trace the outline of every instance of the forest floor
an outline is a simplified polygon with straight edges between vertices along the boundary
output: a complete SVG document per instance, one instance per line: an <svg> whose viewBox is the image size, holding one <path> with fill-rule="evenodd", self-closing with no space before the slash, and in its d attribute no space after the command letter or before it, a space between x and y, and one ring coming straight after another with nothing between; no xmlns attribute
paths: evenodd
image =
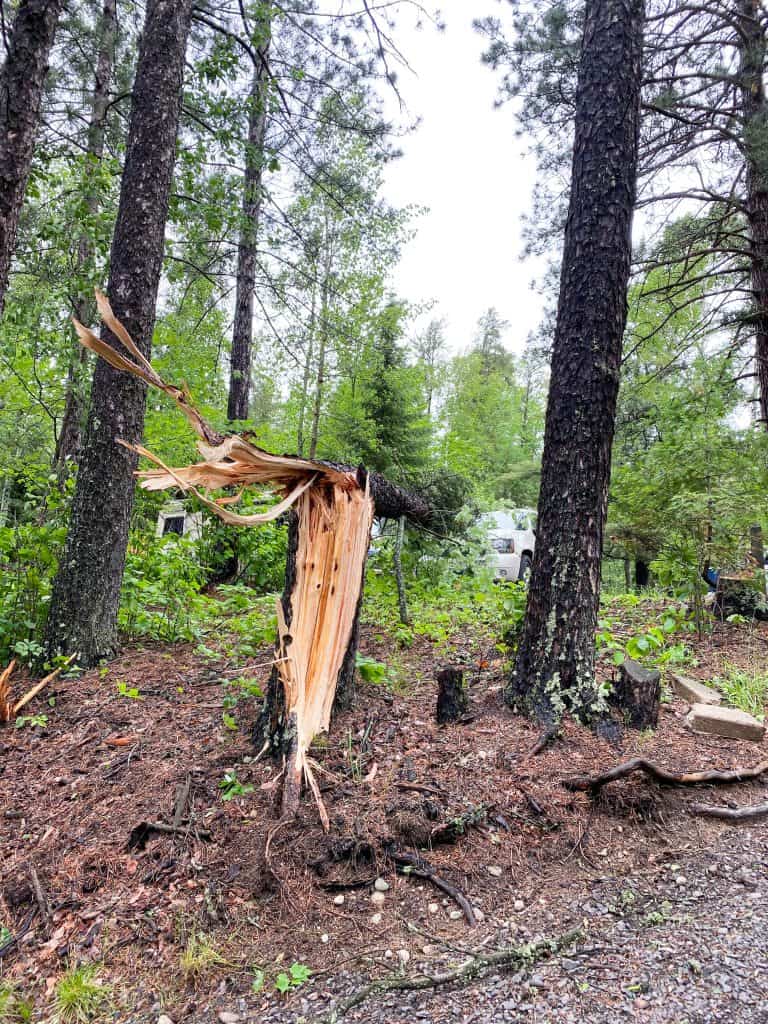
<svg viewBox="0 0 768 1024"><path fill-rule="evenodd" d="M768 800L768 779L732 786L667 789L638 774L610 784L596 798L564 789L563 781L639 754L675 770L750 766L765 758L765 745L692 735L684 723L687 706L676 698L663 705L657 731L625 733L620 750L573 723L539 756L527 758L538 730L502 704L503 665L491 640L454 635L454 657L467 668L471 706L465 722L441 728L434 723L436 650L424 638L402 651L378 630L365 629L361 647L368 656L398 665L396 689L362 683L355 709L337 717L330 738L314 750L332 830L324 834L311 795L304 797L298 820L277 828L276 766L256 759L247 734L252 702L225 710L223 677L266 676L270 649L247 665L198 654L191 645L131 647L106 668L57 683L25 710L48 719L0 733L0 778L4 795L0 821L0 1022L67 1014L61 977L72 979L78 964L96 965L91 1020L147 1022L316 1022L371 979L439 974L467 960L468 950L485 954L579 931L560 951L489 970L469 985L376 994L347 1013L345 1020L361 1022L643 1021L697 1024L714 1021L768 1022L768 829L764 823L737 827L690 815L690 801L756 803ZM696 661L685 673L706 681L729 664L763 668L768 642L766 627L722 624L702 640L686 637ZM456 901L426 878L394 868L393 851L422 857L475 908L477 923L471 927ZM179 834L148 833L141 822L172 823L178 793L190 784ZM31 864L43 891L34 895Z"/></svg>

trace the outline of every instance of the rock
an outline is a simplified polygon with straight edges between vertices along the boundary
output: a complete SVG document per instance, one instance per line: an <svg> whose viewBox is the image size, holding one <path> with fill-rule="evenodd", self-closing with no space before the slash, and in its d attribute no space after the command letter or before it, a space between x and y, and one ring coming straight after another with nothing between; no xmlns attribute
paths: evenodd
<svg viewBox="0 0 768 1024"><path fill-rule="evenodd" d="M503 874L503 870L500 866L496 865L490 865L486 868L489 874L494 877L499 877Z"/></svg>
<svg viewBox="0 0 768 1024"><path fill-rule="evenodd" d="M485 914L481 909L477 907L473 907L472 909L476 919L478 922L482 922L485 918Z"/></svg>
<svg viewBox="0 0 768 1024"><path fill-rule="evenodd" d="M410 953L406 948L402 948L397 951L397 956L401 963L406 964L410 959Z"/></svg>
<svg viewBox="0 0 768 1024"><path fill-rule="evenodd" d="M687 877L681 874L674 877L675 884L679 886L683 886L687 884Z"/></svg>
<svg viewBox="0 0 768 1024"><path fill-rule="evenodd" d="M335 905L339 906L343 905L345 901L345 896L342 894L338 894L340 895L335 896L333 902Z"/></svg>
<svg viewBox="0 0 768 1024"><path fill-rule="evenodd" d="M514 910L519 912L525 910L525 905L524 901L520 899L516 899L513 904Z"/></svg>
<svg viewBox="0 0 768 1024"><path fill-rule="evenodd" d="M458 920L463 919L464 915L461 910L454 910L450 912L449 917L452 920Z"/></svg>
<svg viewBox="0 0 768 1024"><path fill-rule="evenodd" d="M382 919L382 913L377 913L371 916L370 920L372 924L377 925L381 923Z"/></svg>
<svg viewBox="0 0 768 1024"><path fill-rule="evenodd" d="M169 1016L165 1014L161 1014L157 1020L157 1024L173 1024L172 1020Z"/></svg>
<svg viewBox="0 0 768 1024"><path fill-rule="evenodd" d="M371 902L375 905L382 906L385 902L386 898L383 892L377 891L370 896Z"/></svg>
<svg viewBox="0 0 768 1024"><path fill-rule="evenodd" d="M671 678L674 691L690 704L699 703L709 705L719 705L722 700L722 695L711 687L682 675L672 673Z"/></svg>
<svg viewBox="0 0 768 1024"><path fill-rule="evenodd" d="M321 935L321 942L326 945L329 941L329 936L326 932Z"/></svg>
<svg viewBox="0 0 768 1024"><path fill-rule="evenodd" d="M436 903L430 903L428 906L428 911L430 914L434 914L438 913L439 909L439 905Z"/></svg>
<svg viewBox="0 0 768 1024"><path fill-rule="evenodd" d="M390 885L383 878L379 877L374 881L374 889L378 892L386 892L390 889Z"/></svg>
<svg viewBox="0 0 768 1024"><path fill-rule="evenodd" d="M757 742L761 742L765 734L765 726L752 716L738 709L695 703L686 719L686 724L695 732Z"/></svg>
<svg viewBox="0 0 768 1024"><path fill-rule="evenodd" d="M390 949L386 949L384 955L386 960L387 959L392 959L394 955L392 950Z"/></svg>
<svg viewBox="0 0 768 1024"><path fill-rule="evenodd" d="M223 1011L218 1014L218 1020L223 1024L238 1024L240 1019L239 1015L228 1011Z"/></svg>

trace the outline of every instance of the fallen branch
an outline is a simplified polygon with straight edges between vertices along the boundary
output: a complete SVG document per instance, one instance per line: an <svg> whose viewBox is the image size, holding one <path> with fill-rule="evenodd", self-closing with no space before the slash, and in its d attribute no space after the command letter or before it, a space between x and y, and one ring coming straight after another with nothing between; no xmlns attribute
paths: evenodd
<svg viewBox="0 0 768 1024"><path fill-rule="evenodd" d="M13 708L13 715L17 715L45 686L56 678L67 667L75 660L78 654L74 653L63 664L50 673L37 683L17 702Z"/></svg>
<svg viewBox="0 0 768 1024"><path fill-rule="evenodd" d="M385 851L390 859L396 864L401 873L428 881L455 901L462 911L469 925L474 928L477 922L472 906L462 892L441 876L437 874L431 864L418 855L396 850L389 846Z"/></svg>
<svg viewBox="0 0 768 1024"><path fill-rule="evenodd" d="M38 908L44 925L49 924L51 917L51 909L46 894L33 863L29 862L27 865L27 870Z"/></svg>
<svg viewBox="0 0 768 1024"><path fill-rule="evenodd" d="M174 835L186 835L193 833L196 838L203 839L211 839L211 832L207 829L198 829L193 824L181 825L171 825L160 822L152 822L142 821L132 829L127 842L127 850L144 849L151 833L156 833Z"/></svg>
<svg viewBox="0 0 768 1024"><path fill-rule="evenodd" d="M694 803L690 805L689 810L696 815L712 817L735 822L757 820L768 816L768 803L746 806L738 808L730 808L719 806Z"/></svg>
<svg viewBox="0 0 768 1024"><path fill-rule="evenodd" d="M768 759L751 768L740 768L732 770L707 770L679 773L665 769L641 758L635 758L594 776L578 776L562 781L562 786L571 791L587 791L593 794L605 785L639 771L663 784L683 786L706 784L728 784L751 780L757 778L768 771Z"/></svg>
<svg viewBox="0 0 768 1024"><path fill-rule="evenodd" d="M14 658L0 675L0 723L6 723L10 721L12 713L10 684L9 680L15 668L16 662Z"/></svg>
<svg viewBox="0 0 768 1024"><path fill-rule="evenodd" d="M410 977L391 975L370 983L339 1002L328 1014L317 1020L317 1024L333 1024L350 1010L358 1006L373 996L395 991L418 991L437 988L451 984L467 984L491 970L512 966L530 965L567 948L583 938L583 933L577 929L556 938L524 946L504 948L488 953L473 952L469 959L454 969L435 975L422 974Z"/></svg>
<svg viewBox="0 0 768 1024"><path fill-rule="evenodd" d="M525 757L526 761L531 758L537 756L545 750L560 734L560 724L550 726L542 733L537 741L528 751Z"/></svg>

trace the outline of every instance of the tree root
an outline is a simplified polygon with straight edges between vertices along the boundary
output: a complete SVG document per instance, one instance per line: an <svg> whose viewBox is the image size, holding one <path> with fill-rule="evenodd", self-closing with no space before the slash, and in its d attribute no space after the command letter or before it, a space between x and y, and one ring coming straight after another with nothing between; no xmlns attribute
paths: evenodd
<svg viewBox="0 0 768 1024"><path fill-rule="evenodd" d="M401 974L391 975L372 982L343 999L325 1016L316 1020L316 1024L335 1024L344 1014L374 996L394 991L415 991L438 988L450 984L467 984L489 971L511 966L529 965L564 950L583 938L581 930L574 930L559 937L520 947L503 948L489 953L471 952L469 959L456 968L437 975L424 974L408 977Z"/></svg>
<svg viewBox="0 0 768 1024"><path fill-rule="evenodd" d="M478 923L471 905L463 893L445 879L437 874L431 864L418 855L400 851L390 846L385 848L385 852L403 874L427 880L454 900L463 912L468 924L473 927Z"/></svg>
<svg viewBox="0 0 768 1024"><path fill-rule="evenodd" d="M746 806L738 808L731 808L719 806L694 803L689 806L690 813L697 815L711 817L737 822L757 820L768 816L768 803Z"/></svg>
<svg viewBox="0 0 768 1024"><path fill-rule="evenodd" d="M579 776L569 779L563 780L562 785L570 791L585 791L593 794L608 783L621 779L637 771L642 772L661 783L668 785L687 786L705 784L728 784L751 780L757 778L768 771L768 759L751 768L728 770L706 770L694 772L680 773L670 771L641 758L634 758L604 772L591 776Z"/></svg>

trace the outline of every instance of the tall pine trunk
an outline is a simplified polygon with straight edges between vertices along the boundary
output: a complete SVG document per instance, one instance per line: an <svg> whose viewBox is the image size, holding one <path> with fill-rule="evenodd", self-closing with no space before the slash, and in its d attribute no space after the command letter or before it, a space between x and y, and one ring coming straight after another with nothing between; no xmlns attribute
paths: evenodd
<svg viewBox="0 0 768 1024"><path fill-rule="evenodd" d="M126 377L99 359L93 378L91 400L64 555L54 584L46 636L46 655L78 652L80 664L90 666L114 654L118 647L117 616L133 498L136 455L117 443L118 438L135 443L142 439L146 389L139 379ZM143 352L150 354L180 110L186 44L193 0L149 0L139 53L118 213L111 251L108 293L114 311ZM119 340L105 329L104 338L119 349Z"/></svg>
<svg viewBox="0 0 768 1024"><path fill-rule="evenodd" d="M237 278L227 416L230 421L247 419L249 415L253 334L253 320L257 257L258 228L262 205L262 186L269 92L269 76L267 66L269 43L268 38L259 51L260 63L254 75L249 98L248 135L245 154L241 234L238 249Z"/></svg>
<svg viewBox="0 0 768 1024"><path fill-rule="evenodd" d="M7 55L0 71L0 315L4 307L19 220L31 166L45 80L57 23L64 0L21 0L11 30Z"/></svg>
<svg viewBox="0 0 768 1024"><path fill-rule="evenodd" d="M768 103L765 90L764 73L768 44L760 0L742 0L740 7L741 46L740 79L744 148L746 167L746 201L751 251L751 282L753 297L752 315L755 332L755 353L761 423L768 430Z"/></svg>
<svg viewBox="0 0 768 1024"><path fill-rule="evenodd" d="M86 147L86 174L90 177L102 159L106 129L106 119L113 65L117 26L116 0L104 0L99 27L99 40ZM65 408L54 457L54 464L59 480L64 479L80 448L85 406L84 372L86 364L86 351L75 338L68 369ZM74 301L74 315L82 324L93 323L96 311L92 293L83 289ZM78 243L77 268L79 280L83 283L93 252L90 238L83 234ZM90 214L95 215L98 209L99 198L95 190L87 185L86 203Z"/></svg>
<svg viewBox="0 0 768 1024"><path fill-rule="evenodd" d="M551 723L567 709L585 720L595 704L594 649L601 576L601 560L631 252L631 222L635 202L644 7L642 0L587 0L578 82L570 203L566 228L545 434L536 544L523 635L506 695L510 704Z"/></svg>

